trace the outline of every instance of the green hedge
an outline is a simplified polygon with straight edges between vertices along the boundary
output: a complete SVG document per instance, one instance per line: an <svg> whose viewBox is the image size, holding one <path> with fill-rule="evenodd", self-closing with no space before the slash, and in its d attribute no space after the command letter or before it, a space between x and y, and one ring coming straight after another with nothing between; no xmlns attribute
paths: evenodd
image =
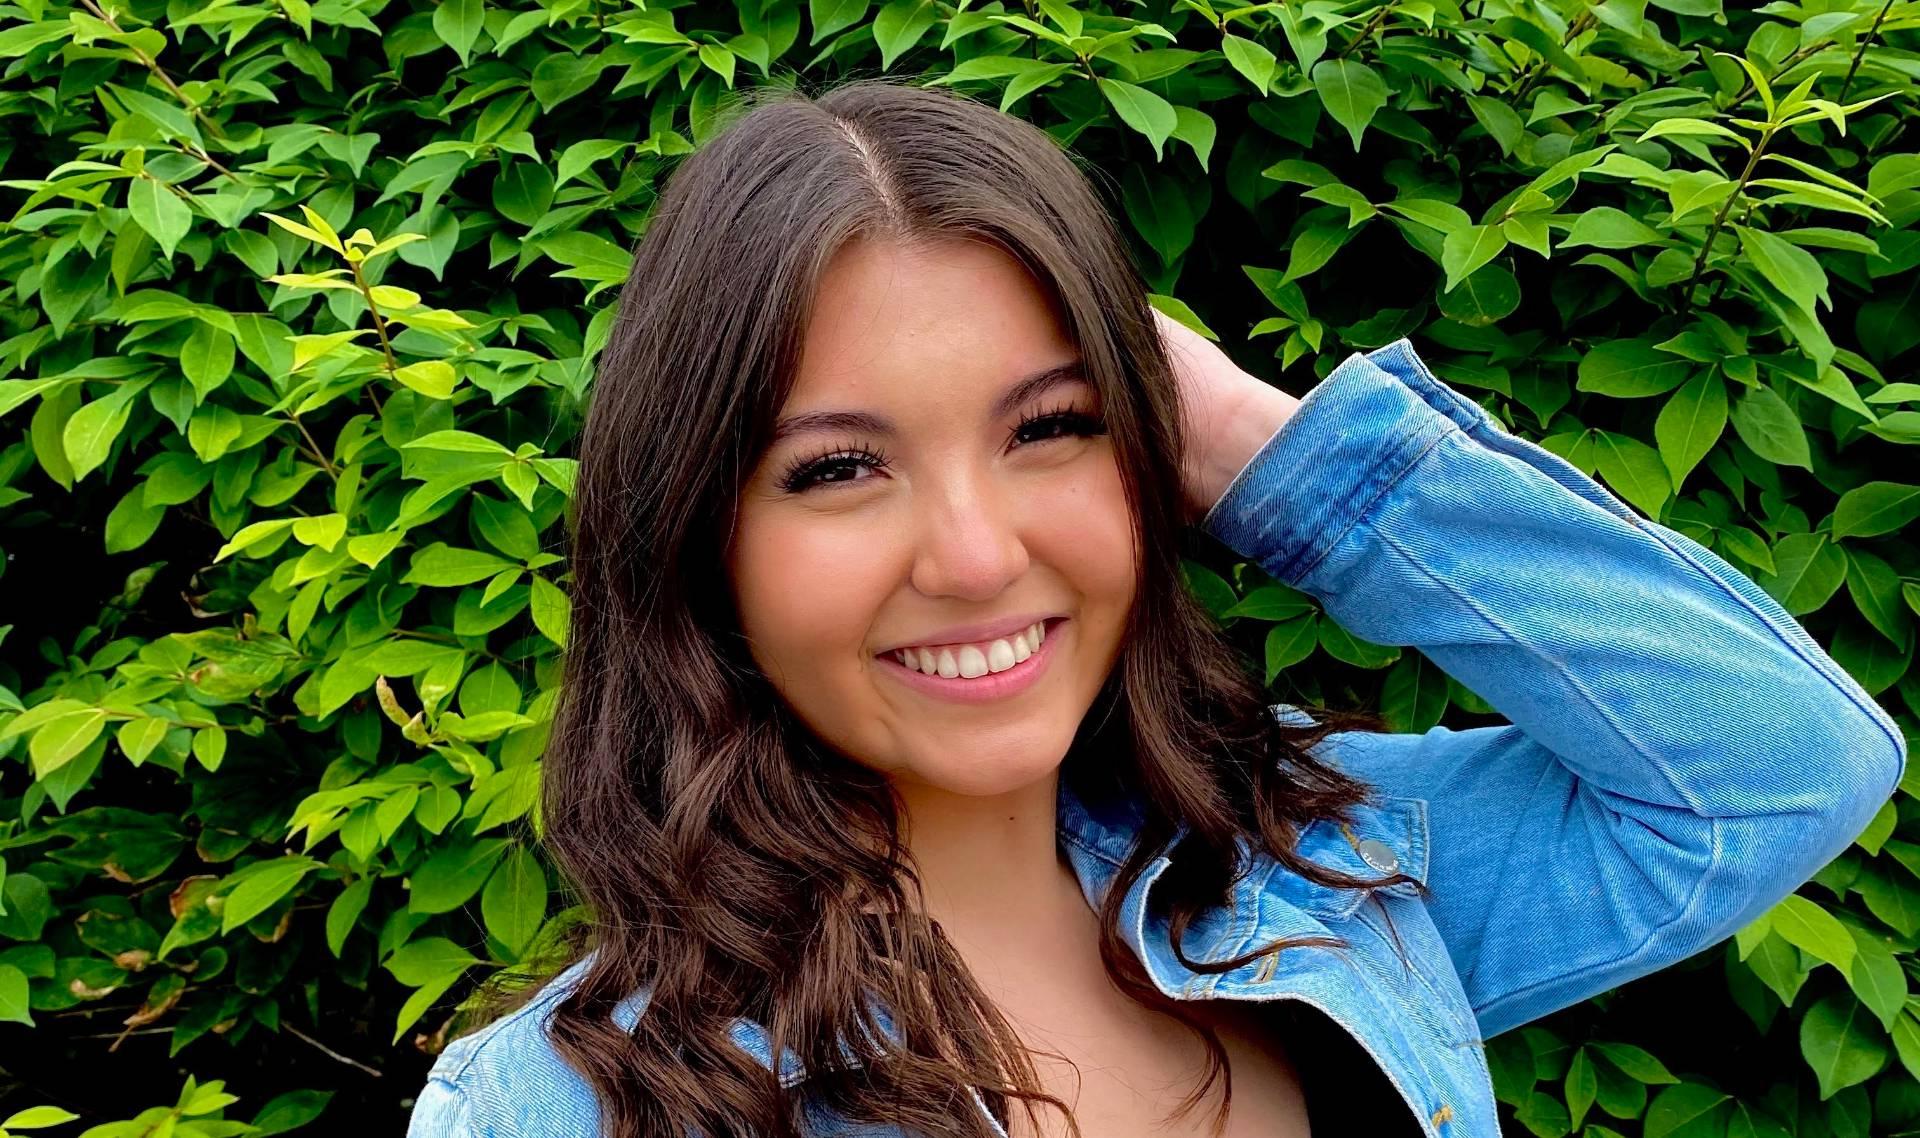
<svg viewBox="0 0 1920 1138"><path fill-rule="evenodd" d="M51 1133L218 1135L401 1127L404 1111L474 981L525 959L576 917L534 844L538 771L566 623L563 519L574 434L615 296L663 175L720 125L730 89L888 74L950 84L1038 123L1088 161L1129 231L1158 306L1219 336L1246 367L1299 394L1348 354L1410 335L1444 378L1653 517L1713 547L1782 601L1909 730L1920 713L1920 677L1911 672L1920 584L1920 359L1920 35L1913 1L1810 0L1723 11L1721 0L1175 4L827 0L679 3L291 0L33 3L0 6L0 774L0 1127ZM1760 923L1684 964L1487 1044L1511 1133L1602 1137L1920 1134L1920 1003L1909 1002L1920 930L1920 804L1904 790L1849 851ZM1357 642L1303 598L1200 542L1188 580L1282 700L1378 707L1399 730L1489 722L1491 707L1412 651Z"/></svg>

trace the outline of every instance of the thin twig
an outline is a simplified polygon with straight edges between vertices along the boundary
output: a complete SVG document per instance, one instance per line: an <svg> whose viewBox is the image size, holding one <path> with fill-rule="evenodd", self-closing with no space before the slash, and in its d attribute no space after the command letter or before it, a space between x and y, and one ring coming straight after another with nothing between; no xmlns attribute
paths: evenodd
<svg viewBox="0 0 1920 1138"><path fill-rule="evenodd" d="M1773 131L1770 126L1762 134L1733 190L1721 207L1707 233L1700 252L1696 258L1691 275L1682 294L1679 315L1683 317L1689 312L1694 289L1704 269L1704 264L1732 206L1738 200L1755 171L1757 163L1772 137Z"/></svg>
<svg viewBox="0 0 1920 1138"><path fill-rule="evenodd" d="M1868 32L1862 38L1843 81L1837 102L1844 103L1851 83L1863 59L1865 52L1875 36L1893 4L1893 0L1886 0Z"/></svg>
<svg viewBox="0 0 1920 1138"><path fill-rule="evenodd" d="M1354 39L1348 42L1334 57L1335 61L1342 60L1360 44L1372 35L1390 12L1394 3L1390 0L1378 9Z"/></svg>
<svg viewBox="0 0 1920 1138"><path fill-rule="evenodd" d="M280 1028L312 1046L336 1061L355 1068L375 1077L382 1077L382 1071L339 1053L290 1024L281 1023Z"/></svg>
<svg viewBox="0 0 1920 1138"><path fill-rule="evenodd" d="M223 133L217 122L208 116L200 106L192 101L155 60L132 44L127 44L128 49L175 97L192 116L201 120L216 134ZM215 159L203 148L180 143L181 147L198 159L207 163L229 179L239 181L236 175ZM112 15L100 7L92 0L81 0L82 5L116 33L122 30Z"/></svg>

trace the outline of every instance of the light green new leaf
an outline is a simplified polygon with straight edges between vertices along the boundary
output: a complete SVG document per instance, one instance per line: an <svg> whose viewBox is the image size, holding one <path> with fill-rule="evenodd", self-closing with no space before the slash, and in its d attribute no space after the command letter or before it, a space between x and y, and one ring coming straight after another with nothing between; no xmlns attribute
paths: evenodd
<svg viewBox="0 0 1920 1138"><path fill-rule="evenodd" d="M451 364L441 360L428 360L404 366L394 372L394 378L409 388L435 399L446 399L451 397L458 378L455 369Z"/></svg>
<svg viewBox="0 0 1920 1138"><path fill-rule="evenodd" d="M1227 33L1222 36L1222 50L1230 65L1250 82L1263 96L1267 94L1278 65L1274 53L1255 40Z"/></svg>
<svg viewBox="0 0 1920 1138"><path fill-rule="evenodd" d="M1798 894L1790 894L1774 906L1768 913L1771 926L1783 939L1821 960L1831 963L1844 974L1850 969L1856 949L1853 937L1839 920L1811 900Z"/></svg>

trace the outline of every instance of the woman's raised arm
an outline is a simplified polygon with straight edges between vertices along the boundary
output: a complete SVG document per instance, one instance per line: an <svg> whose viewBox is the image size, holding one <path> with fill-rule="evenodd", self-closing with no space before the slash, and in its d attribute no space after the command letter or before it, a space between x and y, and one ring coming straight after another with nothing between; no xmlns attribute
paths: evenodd
<svg viewBox="0 0 1920 1138"><path fill-rule="evenodd" d="M1385 735L1351 732L1330 736L1316 753L1390 794L1429 801L1431 911L1488 1037L1696 953L1751 921L1845 849L1896 789L1907 745L1887 713L1765 592L1702 544L1640 515L1559 456L1507 432L1482 408L1438 380L1405 339L1347 358L1312 391L1235 476L1201 525L1279 580L1316 597L1339 624L1372 643L1415 647L1494 706L1512 725Z"/></svg>

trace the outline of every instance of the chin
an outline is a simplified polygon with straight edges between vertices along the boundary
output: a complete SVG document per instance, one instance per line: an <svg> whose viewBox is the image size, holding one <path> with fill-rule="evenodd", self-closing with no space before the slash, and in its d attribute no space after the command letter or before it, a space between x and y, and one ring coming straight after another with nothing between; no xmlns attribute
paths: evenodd
<svg viewBox="0 0 1920 1138"><path fill-rule="evenodd" d="M1011 794L1026 788L1054 774L1059 768L1063 755L1049 752L1047 756L1035 755L1028 761L1003 761L959 767L944 763L937 767L916 766L899 773L905 778L926 788L957 796L987 798Z"/></svg>

